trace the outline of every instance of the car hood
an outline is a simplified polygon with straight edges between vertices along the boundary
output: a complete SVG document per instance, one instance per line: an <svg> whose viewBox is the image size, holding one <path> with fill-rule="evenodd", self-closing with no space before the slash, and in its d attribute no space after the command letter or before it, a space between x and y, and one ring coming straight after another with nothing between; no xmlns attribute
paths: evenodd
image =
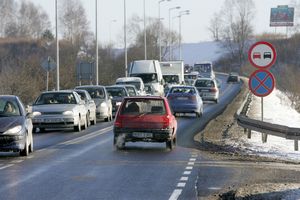
<svg viewBox="0 0 300 200"><path fill-rule="evenodd" d="M22 125L23 124L25 119L23 118L25 117L19 116L15 116L11 117L1 117L0 120L0 133L2 133L8 130L9 129L19 125Z"/></svg>
<svg viewBox="0 0 300 200"><path fill-rule="evenodd" d="M49 104L45 105L33 105L32 110L34 112L38 111L39 112L62 112L72 110L76 107L77 104Z"/></svg>

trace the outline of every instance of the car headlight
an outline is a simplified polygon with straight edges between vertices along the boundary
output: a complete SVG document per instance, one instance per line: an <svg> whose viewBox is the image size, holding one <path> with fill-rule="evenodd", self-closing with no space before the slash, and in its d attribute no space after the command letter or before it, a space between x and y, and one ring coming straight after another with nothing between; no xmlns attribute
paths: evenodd
<svg viewBox="0 0 300 200"><path fill-rule="evenodd" d="M41 114L41 112L36 111L32 113L33 118L34 117L42 115Z"/></svg>
<svg viewBox="0 0 300 200"><path fill-rule="evenodd" d="M107 107L107 104L104 102L103 101L100 105L100 107Z"/></svg>
<svg viewBox="0 0 300 200"><path fill-rule="evenodd" d="M66 111L62 113L64 114L62 115L73 115L73 111Z"/></svg>
<svg viewBox="0 0 300 200"><path fill-rule="evenodd" d="M121 102L116 102L116 106L120 106L121 104Z"/></svg>
<svg viewBox="0 0 300 200"><path fill-rule="evenodd" d="M23 126L19 125L17 126L16 126L4 132L3 134L8 135L16 135L21 134L22 127Z"/></svg>

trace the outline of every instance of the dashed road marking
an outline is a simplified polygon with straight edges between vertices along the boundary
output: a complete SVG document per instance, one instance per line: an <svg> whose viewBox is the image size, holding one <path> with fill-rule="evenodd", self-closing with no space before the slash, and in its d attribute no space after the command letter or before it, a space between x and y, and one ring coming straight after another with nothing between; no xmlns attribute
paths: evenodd
<svg viewBox="0 0 300 200"><path fill-rule="evenodd" d="M180 178L180 181L188 181L189 178L184 176Z"/></svg>
<svg viewBox="0 0 300 200"><path fill-rule="evenodd" d="M192 162L188 162L188 165L194 165L196 163Z"/></svg>
<svg viewBox="0 0 300 200"><path fill-rule="evenodd" d="M184 173L182 174L186 175L190 175L191 173L191 171L184 171Z"/></svg>
<svg viewBox="0 0 300 200"><path fill-rule="evenodd" d="M169 199L170 200L177 200L180 195L182 191L182 189L175 189Z"/></svg>
<svg viewBox="0 0 300 200"><path fill-rule="evenodd" d="M188 170L192 170L194 168L192 166L188 166L184 169Z"/></svg>
<svg viewBox="0 0 300 200"><path fill-rule="evenodd" d="M13 160L15 161L11 161L11 163L20 163L24 161L25 160Z"/></svg>
<svg viewBox="0 0 300 200"><path fill-rule="evenodd" d="M0 170L13 166L15 164L9 164L7 165L6 165L2 167L0 167Z"/></svg>
<svg viewBox="0 0 300 200"><path fill-rule="evenodd" d="M179 182L177 185L177 187L185 187L186 183L184 182Z"/></svg>
<svg viewBox="0 0 300 200"><path fill-rule="evenodd" d="M191 162L195 162L197 160L195 158L191 158L189 159Z"/></svg>

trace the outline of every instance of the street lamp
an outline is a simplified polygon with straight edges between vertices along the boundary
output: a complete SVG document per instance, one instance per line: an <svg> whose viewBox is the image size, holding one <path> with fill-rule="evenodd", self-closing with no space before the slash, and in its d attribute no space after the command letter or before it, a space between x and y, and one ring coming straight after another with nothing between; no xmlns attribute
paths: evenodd
<svg viewBox="0 0 300 200"><path fill-rule="evenodd" d="M95 0L95 27L96 43L96 85L100 84L99 83L99 72L98 65L99 67L98 54L99 54L98 51L98 28L97 24L98 26L97 20L98 22L98 14L97 9L98 11L97 6L98 8L97 4L97 0Z"/></svg>
<svg viewBox="0 0 300 200"><path fill-rule="evenodd" d="M181 16L185 15L189 15L190 13L190 11L188 10L183 11L179 12L178 19L179 17L179 60L182 60L182 52L181 47L182 49L181 44Z"/></svg>
<svg viewBox="0 0 300 200"><path fill-rule="evenodd" d="M158 7L159 8L158 11L159 27L159 61L161 61L161 24L160 9L160 4L165 1L169 1L169 2L172 0L161 0L157 3L159 4Z"/></svg>
<svg viewBox="0 0 300 200"><path fill-rule="evenodd" d="M125 64L124 62L125 66L125 77L127 77L127 38L126 31L127 33L127 29L126 25L127 27L126 20L126 0L124 0L124 52L125 62L124 60Z"/></svg>
<svg viewBox="0 0 300 200"><path fill-rule="evenodd" d="M170 53L171 47L171 43L170 39L171 31L171 26L170 28L171 24L171 21L170 23L171 19L171 11L176 9L180 9L182 7L178 6L176 7L169 8L169 37L168 41L169 45L168 44L169 48L169 62L171 59L171 51Z"/></svg>
<svg viewBox="0 0 300 200"><path fill-rule="evenodd" d="M145 60L147 60L147 41L146 34L147 36L146 31L146 13L145 9L146 11L145 6L146 8L145 4L145 0L143 1L144 13L144 52L145 56L144 54Z"/></svg>
<svg viewBox="0 0 300 200"><path fill-rule="evenodd" d="M59 75L60 77L59 72L59 46L58 31L58 13L57 4L57 0L55 0L55 16L56 32L56 60L57 70L56 68L57 72L57 91L61 90L60 89L60 85L59 80L60 82Z"/></svg>

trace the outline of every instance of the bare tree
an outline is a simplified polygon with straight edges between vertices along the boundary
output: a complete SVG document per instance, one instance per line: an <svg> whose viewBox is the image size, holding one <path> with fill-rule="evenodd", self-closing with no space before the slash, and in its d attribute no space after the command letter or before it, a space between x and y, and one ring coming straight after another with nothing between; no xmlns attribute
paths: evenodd
<svg viewBox="0 0 300 200"><path fill-rule="evenodd" d="M254 8L255 6L253 0L242 0L244 1L236 0L226 0L222 9L220 12L221 20L221 25L222 23L220 34L220 38L222 41L223 46L231 57L232 59L236 60L241 67L245 60L246 51L248 43L250 38L253 33L253 29L251 24L254 14Z"/></svg>
<svg viewBox="0 0 300 200"><path fill-rule="evenodd" d="M10 24L16 22L16 18L15 14L17 9L17 5L15 1L13 0L1 0L0 3L0 28L1 26L0 32L0 36L4 37L5 35L5 31Z"/></svg>
<svg viewBox="0 0 300 200"><path fill-rule="evenodd" d="M89 31L89 21L87 20L86 13L81 1L77 0L63 0L60 6L60 26L65 39L70 41L74 44L78 44L80 45L85 42L86 37L88 36Z"/></svg>
<svg viewBox="0 0 300 200"><path fill-rule="evenodd" d="M210 21L210 27L208 28L211 33L213 38L215 41L219 41L220 39L220 32L222 28L221 18L220 13L215 13L213 18Z"/></svg>

